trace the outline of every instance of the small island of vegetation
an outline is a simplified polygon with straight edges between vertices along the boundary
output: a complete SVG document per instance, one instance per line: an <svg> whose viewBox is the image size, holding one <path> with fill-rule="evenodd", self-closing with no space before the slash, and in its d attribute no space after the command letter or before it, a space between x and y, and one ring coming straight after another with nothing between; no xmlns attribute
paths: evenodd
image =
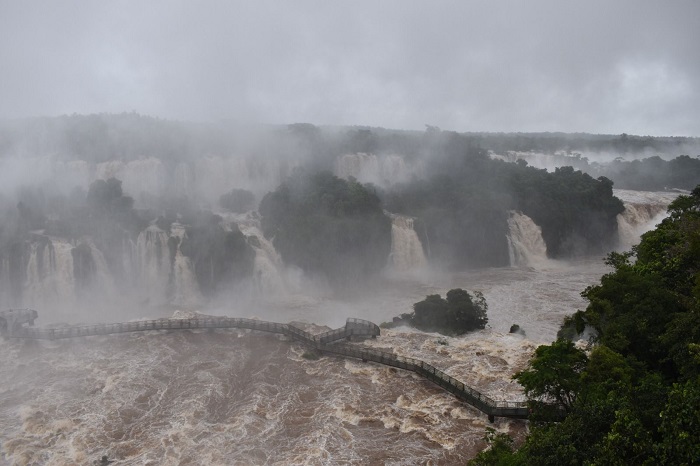
<svg viewBox="0 0 700 466"><path fill-rule="evenodd" d="M418 302L413 305L414 312L404 314L395 318L392 323L385 323L381 325L385 328L389 328L405 324L426 332L437 332L445 335L456 336L478 329L484 329L488 322L487 313L488 306L481 292L476 291L473 295L460 288L448 291L445 299L438 295L429 295L422 301Z"/></svg>

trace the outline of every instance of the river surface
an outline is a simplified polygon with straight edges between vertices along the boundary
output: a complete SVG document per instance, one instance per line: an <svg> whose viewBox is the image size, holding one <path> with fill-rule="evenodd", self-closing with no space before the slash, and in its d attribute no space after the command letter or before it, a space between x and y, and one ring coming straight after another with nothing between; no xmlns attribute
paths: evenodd
<svg viewBox="0 0 700 466"><path fill-rule="evenodd" d="M382 464L462 464L485 446L482 438L489 425L519 437L525 432L525 421L498 419L492 426L483 414L412 373L358 361L327 357L316 360L303 359L304 347L283 337L251 331L211 331L149 332L48 342L0 341L0 435L2 464L90 464L105 454L117 464L187 465ZM282 322L299 321L309 323L312 332L343 325L346 317L360 317L379 323L411 309L411 305L425 296L458 287L483 292L488 303L489 328L456 339L403 328L383 331L379 339L358 343L425 360L497 400L523 400L520 388L510 377L525 366L536 346L553 340L563 317L586 306L579 293L606 272L601 258L566 263L550 261L535 267L496 268L455 274L429 273L385 280L365 295L342 301L321 296L294 295L260 302L252 311L249 303L202 311L210 314L258 318ZM525 331L525 336L507 333L514 322ZM40 314L39 326L53 321L51 315ZM149 318L173 314L173 310L163 310ZM132 318L141 311L133 310L123 316ZM176 318L190 313L175 311Z"/></svg>
<svg viewBox="0 0 700 466"><path fill-rule="evenodd" d="M498 419L491 425L485 415L411 372L331 356L309 361L302 345L279 336L240 330L193 331L156 331L55 341L0 341L0 464L35 465L93 464L105 454L116 465L332 465L336 464L439 465L463 464L486 446L482 438L488 426L522 439L526 431L526 421ZM259 282L247 292L204 308L164 306L118 306L103 297L93 307L47 306L39 309L38 325L90 322L116 322L142 318L187 317L198 311L208 314L305 323L311 333L343 326L347 317L358 317L380 323L411 310L413 304L431 294L443 295L453 287L482 292L488 304L488 328L455 339L402 327L383 331L378 339L354 343L424 360L496 400L521 401L524 394L511 375L524 368L538 345L552 342L565 316L587 306L580 293L608 271L601 256L565 262L546 259L537 225L520 214L512 213L511 254L517 266L447 274L427 267L410 219L394 217L392 259L386 277L342 300L299 280L299 274L283 266L271 243L260 236L257 220L234 219L245 234L258 236L255 268ZM661 219L674 194L615 191L626 204L626 213L618 218L623 250ZM508 333L512 324L519 324L525 335ZM146 249L160 241L156 231ZM181 286L184 294L197 287Z"/></svg>

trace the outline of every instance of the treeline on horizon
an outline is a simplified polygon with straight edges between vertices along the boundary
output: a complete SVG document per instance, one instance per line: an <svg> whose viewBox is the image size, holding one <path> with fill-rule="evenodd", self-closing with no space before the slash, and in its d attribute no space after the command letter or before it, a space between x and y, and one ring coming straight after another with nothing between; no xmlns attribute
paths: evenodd
<svg viewBox="0 0 700 466"><path fill-rule="evenodd" d="M96 163L112 160L129 161L153 156L168 164L191 160L203 155L217 155L246 154L251 160L287 153L330 171L334 157L349 153L400 154L408 159L429 157L435 147L455 137L466 138L472 145L497 154L530 152L546 154L559 166L569 165L596 178L604 176L612 180L616 188L646 190L680 189L691 190L700 176L700 137L682 137L590 134L584 133L498 133L441 131L438 127L426 125L426 131L398 130L358 126L335 127L298 123L286 125L257 125L224 121L208 123L168 120L131 113L59 116L0 121L0 157L48 155L71 160L78 159ZM581 153L605 154L610 163L591 161Z"/></svg>
<svg viewBox="0 0 700 466"><path fill-rule="evenodd" d="M206 153L226 155L245 148L256 136L273 137L286 144L296 140L296 148L329 156L355 152L376 153L388 152L399 153L408 157L423 155L424 144L439 137L457 134L469 138L473 144L500 154L510 151L523 152L529 151L553 155L564 152L569 155L582 152L616 154L623 159L632 154L664 155L668 158L679 155L700 156L700 137L668 136L654 136L548 132L517 133L469 132L442 131L438 127L426 125L426 131L391 129L363 126L317 126L307 123L280 125L246 124L238 121L196 122L163 119L130 112L118 114L67 115L55 117L41 117L11 120L0 120L0 156L48 154L89 161L132 160L148 155L166 160L200 155Z"/></svg>

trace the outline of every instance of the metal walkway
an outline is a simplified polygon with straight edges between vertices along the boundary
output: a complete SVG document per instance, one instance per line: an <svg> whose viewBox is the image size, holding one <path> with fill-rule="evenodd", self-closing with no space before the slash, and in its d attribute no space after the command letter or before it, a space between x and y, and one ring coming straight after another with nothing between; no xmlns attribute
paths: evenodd
<svg viewBox="0 0 700 466"><path fill-rule="evenodd" d="M283 324L244 318L202 317L197 318L148 320L120 323L50 328L33 328L18 324L0 327L4 336L16 339L44 339L51 340L99 335L156 330L215 329L227 329L236 328L283 334L308 346L319 352L339 356L360 359L415 372L431 381L453 394L459 399L484 412L493 423L495 417L504 417L524 419L528 417L527 402L496 401L461 382L422 360L398 356L392 353L371 349L367 349L345 344L332 344L340 340L349 340L354 336L375 338L380 335L380 329L376 324L362 319L348 318L344 327L333 330L317 335L313 335L292 324Z"/></svg>

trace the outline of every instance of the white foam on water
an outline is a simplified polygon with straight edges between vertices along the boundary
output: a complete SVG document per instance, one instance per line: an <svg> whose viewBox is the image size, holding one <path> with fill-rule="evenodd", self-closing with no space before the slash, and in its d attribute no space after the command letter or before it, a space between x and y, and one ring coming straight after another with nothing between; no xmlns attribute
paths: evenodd
<svg viewBox="0 0 700 466"><path fill-rule="evenodd" d="M87 464L105 454L123 464L361 464L462 464L484 446L482 439L488 421L484 415L416 374L368 363L325 356L317 360L304 359L305 348L287 339L255 331L213 331L147 332L46 342L0 341L0 464ZM382 282L376 289L352 301L341 302L327 298L290 296L275 309L255 309L262 319L273 313L280 322L299 320L337 327L350 315L380 322L411 310L412 304L435 292L443 295L452 288L482 291L488 303L488 328L459 337L448 337L402 328L383 331L381 337L360 344L423 360L497 400L522 400L522 392L510 377L525 366L536 345L552 341L564 317L587 305L579 293L607 271L600 258L568 262L551 261L541 267L507 267ZM499 431L519 433L524 429L524 422L498 419L494 425ZM507 334L511 324L519 324L526 336ZM163 237L156 231L149 248L162 247Z"/></svg>

